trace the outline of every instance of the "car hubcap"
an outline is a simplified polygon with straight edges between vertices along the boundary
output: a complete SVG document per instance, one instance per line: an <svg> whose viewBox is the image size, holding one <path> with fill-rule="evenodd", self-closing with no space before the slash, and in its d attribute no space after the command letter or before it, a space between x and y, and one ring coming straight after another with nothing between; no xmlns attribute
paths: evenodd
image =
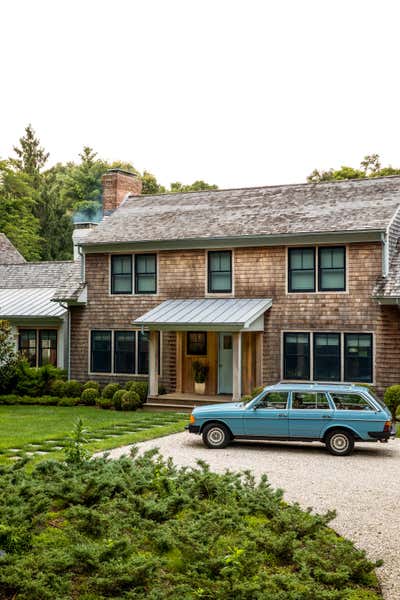
<svg viewBox="0 0 400 600"><path fill-rule="evenodd" d="M222 443L224 439L224 434L222 430L218 428L211 428L208 434L208 438L211 444L218 445Z"/></svg>
<svg viewBox="0 0 400 600"><path fill-rule="evenodd" d="M347 450L349 444L346 436L342 434L337 434L332 438L331 442L332 446L335 450L339 452L343 452Z"/></svg>

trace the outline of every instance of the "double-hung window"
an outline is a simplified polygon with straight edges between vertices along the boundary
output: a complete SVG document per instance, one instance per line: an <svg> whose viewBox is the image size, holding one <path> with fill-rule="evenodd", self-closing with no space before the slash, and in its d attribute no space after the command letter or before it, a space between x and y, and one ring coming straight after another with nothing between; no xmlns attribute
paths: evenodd
<svg viewBox="0 0 400 600"><path fill-rule="evenodd" d="M284 333L284 377L287 379L293 379L306 380L310 378L310 337L309 333Z"/></svg>
<svg viewBox="0 0 400 600"><path fill-rule="evenodd" d="M319 247L318 252L318 287L320 291L343 291L346 289L345 274L345 247Z"/></svg>
<svg viewBox="0 0 400 600"><path fill-rule="evenodd" d="M156 254L137 254L135 257L135 294L155 294L157 290L157 281Z"/></svg>
<svg viewBox="0 0 400 600"><path fill-rule="evenodd" d="M291 380L364 382L370 384L373 380L373 339L370 333L293 332L285 332L283 339L283 378Z"/></svg>
<svg viewBox="0 0 400 600"><path fill-rule="evenodd" d="M57 366L57 330L53 329L19 329L19 350L32 367L39 367L48 364Z"/></svg>
<svg viewBox="0 0 400 600"><path fill-rule="evenodd" d="M289 292L315 292L315 248L289 248L288 255L288 288Z"/></svg>
<svg viewBox="0 0 400 600"><path fill-rule="evenodd" d="M111 294L132 294L132 255L111 255Z"/></svg>
<svg viewBox="0 0 400 600"><path fill-rule="evenodd" d="M372 382L372 334L351 334L345 334L344 349L344 363L345 379L347 381L364 382Z"/></svg>
<svg viewBox="0 0 400 600"><path fill-rule="evenodd" d="M91 362L90 369L92 373L125 374L147 375L149 371L149 334L146 330L145 332L130 330L125 331L97 330L91 330L91 350L90 350ZM160 373L160 336L158 343L159 367Z"/></svg>
<svg viewBox="0 0 400 600"><path fill-rule="evenodd" d="M208 293L232 293L232 251L208 251Z"/></svg>
<svg viewBox="0 0 400 600"><path fill-rule="evenodd" d="M321 292L337 292L346 290L346 250L344 246L336 246L332 247L320 246L317 253L315 247L295 248L288 248L288 290L290 293Z"/></svg>

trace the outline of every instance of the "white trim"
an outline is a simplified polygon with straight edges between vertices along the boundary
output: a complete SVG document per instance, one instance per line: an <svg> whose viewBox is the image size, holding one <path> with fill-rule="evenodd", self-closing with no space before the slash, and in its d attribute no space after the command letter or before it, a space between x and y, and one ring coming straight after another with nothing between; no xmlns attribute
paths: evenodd
<svg viewBox="0 0 400 600"><path fill-rule="evenodd" d="M350 384L365 383L363 382L353 382L344 380L344 371L345 367L344 360L345 356L344 343L344 338L345 334L364 335L371 335L372 339L372 381L365 384L373 386L376 385L375 378L376 344L376 335L374 331L368 330L357 331L353 329L349 330L340 330L332 328L324 330L319 328L314 330L298 328L292 329L282 329L280 333L281 354L280 369L280 378L281 382L290 383L333 383ZM337 333L340 337L340 380L334 382L330 381L326 382L318 380L314 380L314 334L323 334L326 333ZM310 361L310 379L286 379L284 376L284 355L285 351L284 344L284 333L305 333L309 334L310 352L309 351Z"/></svg>

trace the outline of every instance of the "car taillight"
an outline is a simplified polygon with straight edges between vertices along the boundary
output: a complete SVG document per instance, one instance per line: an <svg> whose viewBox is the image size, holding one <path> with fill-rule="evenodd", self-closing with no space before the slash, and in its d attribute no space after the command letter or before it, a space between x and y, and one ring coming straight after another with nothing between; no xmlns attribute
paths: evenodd
<svg viewBox="0 0 400 600"><path fill-rule="evenodd" d="M391 428L391 421L389 420L390 421L386 421L384 427L384 432L390 432Z"/></svg>

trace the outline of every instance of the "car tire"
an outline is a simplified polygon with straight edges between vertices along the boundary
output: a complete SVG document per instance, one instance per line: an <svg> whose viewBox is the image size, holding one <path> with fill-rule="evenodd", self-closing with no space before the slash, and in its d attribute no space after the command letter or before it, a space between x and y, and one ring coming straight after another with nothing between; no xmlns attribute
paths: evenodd
<svg viewBox="0 0 400 600"><path fill-rule="evenodd" d="M208 448L213 449L221 449L226 447L230 443L231 439L231 434L228 428L224 425L220 423L211 423L208 425L206 425L202 433L202 438L204 443Z"/></svg>
<svg viewBox="0 0 400 600"><path fill-rule="evenodd" d="M336 429L328 433L325 442L326 446L330 453L336 456L347 456L351 454L354 449L354 437L349 431Z"/></svg>

